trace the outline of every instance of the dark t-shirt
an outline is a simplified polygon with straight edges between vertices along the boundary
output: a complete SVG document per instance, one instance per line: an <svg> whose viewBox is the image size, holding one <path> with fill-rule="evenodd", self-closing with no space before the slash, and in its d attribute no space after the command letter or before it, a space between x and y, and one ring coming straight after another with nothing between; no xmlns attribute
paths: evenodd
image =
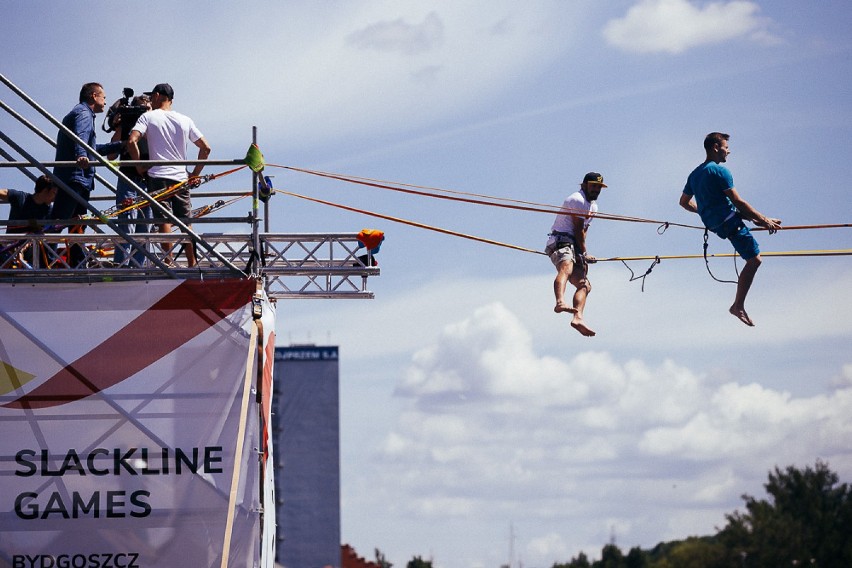
<svg viewBox="0 0 852 568"><path fill-rule="evenodd" d="M51 204L39 204L34 201L33 194L11 189L7 191L8 201L11 207L8 219L10 221L24 221L18 225L7 225L7 233L26 233L40 230L41 228L36 225L30 225L29 220L43 220L48 218L51 208Z"/></svg>

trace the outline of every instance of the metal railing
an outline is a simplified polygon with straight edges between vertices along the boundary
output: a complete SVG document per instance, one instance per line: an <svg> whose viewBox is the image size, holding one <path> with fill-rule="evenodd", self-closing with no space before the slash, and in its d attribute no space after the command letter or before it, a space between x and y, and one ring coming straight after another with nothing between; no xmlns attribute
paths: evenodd
<svg viewBox="0 0 852 568"><path fill-rule="evenodd" d="M0 234L0 282L16 283L142 280L160 278L196 279L234 277L260 277L271 299L324 298L374 298L366 287L368 277L380 274L371 254L361 246L355 233L278 234L269 232L267 206L262 220L258 209L258 172L253 172L251 189L244 192L204 193L204 197L252 195L252 209L246 217L177 218L137 185L138 194L150 200L156 219L144 220L148 224L170 223L178 228L178 233L140 233L127 231L126 227L139 221L109 218L93 204L110 198L95 196L87 202L52 174L51 167L72 165L72 162L40 161L0 129L0 139L21 158L0 147L0 167L17 168L31 179L36 178L30 170L35 169L52 178L60 189L69 193L91 212L90 219L61 221L63 225L87 225L94 233L72 234L59 233L62 227L51 227L48 231L29 234ZM103 173L105 169L127 183L134 184L119 169L117 164L100 155L0 73L0 81L55 127L82 146L92 155L91 164ZM231 166L244 164L246 160L122 161L120 166L169 164L180 165ZM244 234L195 233L189 223L239 223L248 226ZM0 99L0 107L42 140L55 147L55 141ZM195 244L196 266L190 267L180 260L182 251L190 242ZM99 174L95 178L114 194L116 188ZM252 129L252 142L256 143L257 129ZM35 223L43 227L58 221ZM265 232L259 230L261 219L265 224Z"/></svg>
<svg viewBox="0 0 852 568"><path fill-rule="evenodd" d="M181 259L170 262L170 268L177 278L195 279L232 277L231 270L221 259L263 279L270 299L323 298L347 298L370 299L375 296L367 288L367 277L380 275L370 252L360 246L356 233L314 234L258 234L264 256L256 255L251 234L203 234L215 253L199 249L197 265L189 268ZM0 235L0 282L11 283L78 282L148 280L167 277L156 265L129 253L116 263L115 248L128 245L119 235L105 234L23 234L19 235ZM135 233L136 239L161 261L170 258L166 250L178 251L190 241L189 237L182 234ZM74 246L81 252L80 261L72 267L69 261L69 252Z"/></svg>

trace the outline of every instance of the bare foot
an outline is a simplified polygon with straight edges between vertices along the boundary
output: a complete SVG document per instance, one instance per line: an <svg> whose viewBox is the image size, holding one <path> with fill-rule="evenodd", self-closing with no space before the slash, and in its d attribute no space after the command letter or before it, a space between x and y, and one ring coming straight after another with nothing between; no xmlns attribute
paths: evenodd
<svg viewBox="0 0 852 568"><path fill-rule="evenodd" d="M736 317L741 321L747 325L752 327L756 324L752 321L744 309L735 308L734 306L730 306L729 312Z"/></svg>
<svg viewBox="0 0 852 568"><path fill-rule="evenodd" d="M554 308L554 312L558 313L563 312L576 313L576 309L561 302L558 302Z"/></svg>
<svg viewBox="0 0 852 568"><path fill-rule="evenodd" d="M587 327L585 323L582 319L575 319L571 322L571 326L584 336L588 337L592 337L596 335L594 331Z"/></svg>

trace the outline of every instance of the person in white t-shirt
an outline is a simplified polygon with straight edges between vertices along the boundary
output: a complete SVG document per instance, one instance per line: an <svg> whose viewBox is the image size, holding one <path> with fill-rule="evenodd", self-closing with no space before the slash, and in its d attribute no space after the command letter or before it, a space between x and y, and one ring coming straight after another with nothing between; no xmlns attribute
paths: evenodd
<svg viewBox="0 0 852 568"><path fill-rule="evenodd" d="M152 91L144 93L150 97L152 110L143 114L137 121L127 141L127 150L133 160L139 160L138 141L144 137L147 143L150 160L187 160L187 148L190 141L198 148L198 160L205 160L210 154L211 148L201 132L189 117L172 110L174 91L168 83L160 83L155 86ZM199 175L203 168L203 164L198 164L188 173L184 165L167 165L137 168L142 175L147 175L147 186L149 193L161 190ZM191 211L190 184L186 184L162 203L178 218L188 220ZM186 253L189 267L195 266L194 242L189 241L186 246ZM171 224L164 224L160 226L160 233L171 232ZM166 261L171 261L171 252L168 247L163 246L167 253Z"/></svg>
<svg viewBox="0 0 852 568"><path fill-rule="evenodd" d="M555 313L567 312L573 314L571 326L584 336L591 337L595 335L594 331L587 326L582 315L591 286L588 276L588 264L596 261L594 257L587 254L586 243L586 235L590 223L597 210L597 199L602 188L607 187L603 182L603 176L596 172L589 172L584 177L580 190L567 197L562 206L563 212L558 214L553 224L545 251L557 269L557 274L553 284L556 303L554 309ZM564 299L565 290L569 281L576 288L571 305L567 304Z"/></svg>

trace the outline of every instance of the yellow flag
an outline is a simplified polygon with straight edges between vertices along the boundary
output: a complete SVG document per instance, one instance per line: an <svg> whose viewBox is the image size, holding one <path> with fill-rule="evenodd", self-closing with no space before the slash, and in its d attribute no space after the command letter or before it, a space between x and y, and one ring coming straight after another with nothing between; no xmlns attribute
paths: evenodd
<svg viewBox="0 0 852 568"><path fill-rule="evenodd" d="M245 162L253 172L257 173L263 171L265 164L263 155L257 145L253 143L248 150L245 158Z"/></svg>

